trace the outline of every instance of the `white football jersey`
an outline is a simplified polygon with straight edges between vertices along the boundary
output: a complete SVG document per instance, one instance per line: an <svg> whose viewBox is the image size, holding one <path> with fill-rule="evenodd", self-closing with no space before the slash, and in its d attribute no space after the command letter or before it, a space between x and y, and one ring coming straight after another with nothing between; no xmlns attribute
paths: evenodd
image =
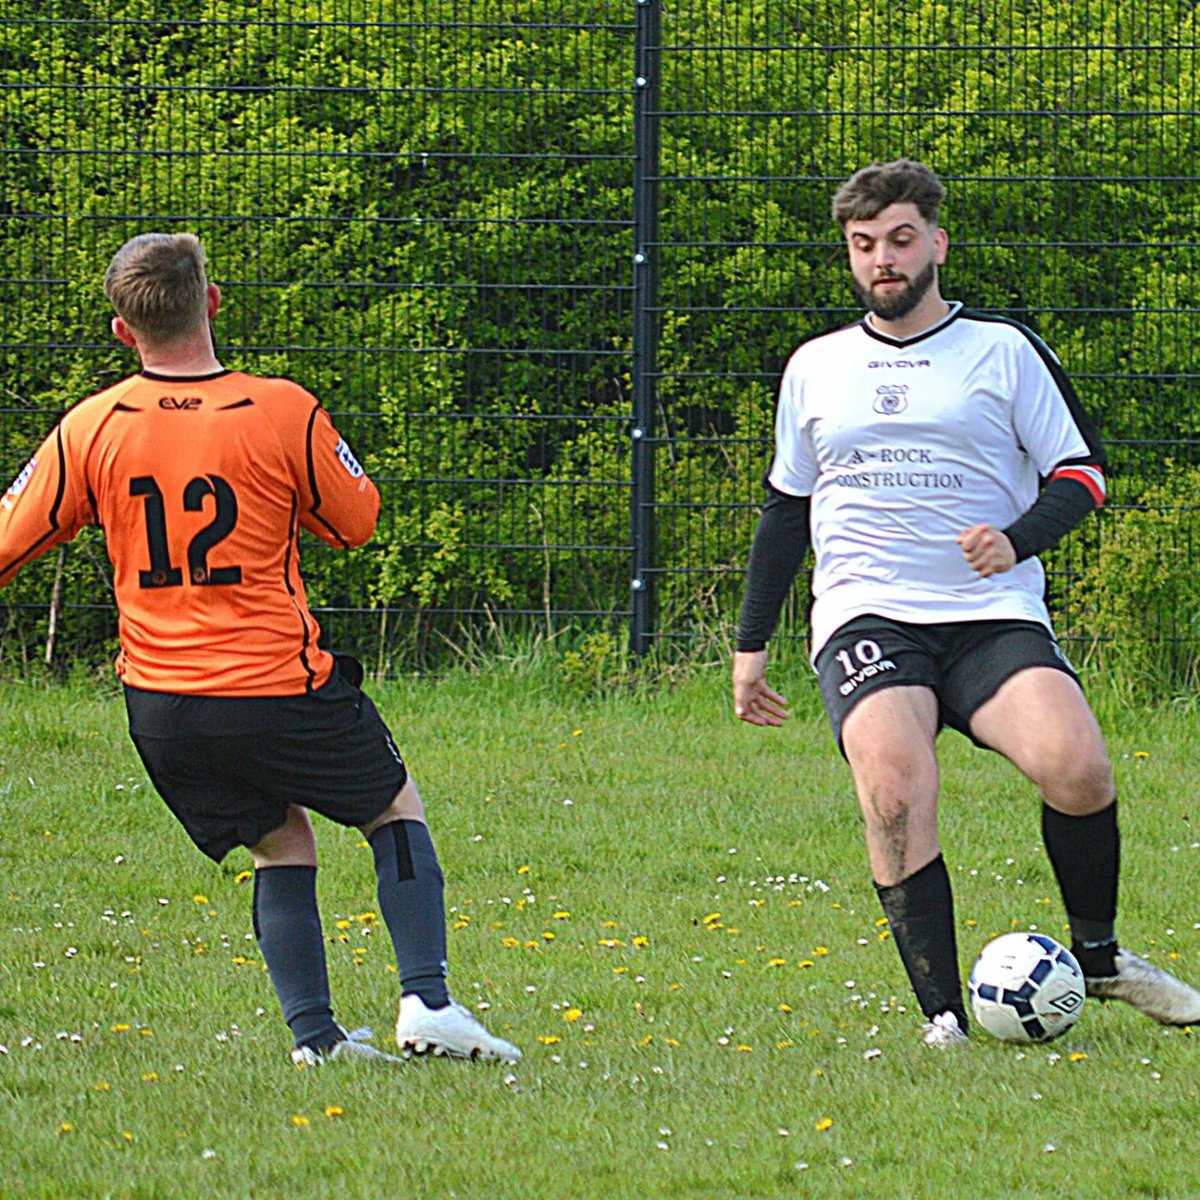
<svg viewBox="0 0 1200 1200"><path fill-rule="evenodd" d="M1016 322L970 311L955 303L945 319L916 337L898 341L879 332L866 320L801 344L787 363L781 381L776 423L776 450L768 482L781 493L812 497L811 522L816 565L813 576L812 655L845 621L869 613L913 623L1016 618L1051 624L1044 600L1044 571L1036 556L985 580L968 567L956 535L976 523L1004 528L1030 508L1038 496L1040 479L1068 461L1083 464L1090 490L1103 497L1103 474L1085 464L1104 461L1098 440L1055 356L1031 331Z"/></svg>

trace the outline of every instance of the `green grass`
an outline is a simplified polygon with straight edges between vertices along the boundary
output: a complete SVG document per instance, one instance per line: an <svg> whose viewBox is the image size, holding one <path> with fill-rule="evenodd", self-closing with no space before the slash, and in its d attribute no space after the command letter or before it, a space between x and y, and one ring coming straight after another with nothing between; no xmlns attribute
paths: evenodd
<svg viewBox="0 0 1200 1200"><path fill-rule="evenodd" d="M1195 1137L1200 1034L1161 1029L1123 1008L1091 1004L1061 1042L1023 1050L978 1037L964 1054L940 1055L923 1047L897 955L880 926L848 774L834 749L803 666L779 672L797 712L784 731L755 730L732 719L723 670L700 671L666 688L575 700L546 663L373 689L422 790L449 884L451 978L455 993L527 1054L516 1070L430 1060L391 1071L350 1063L299 1073L250 930L249 856L239 850L219 869L194 850L149 786L125 733L121 699L106 686L0 685L0 1045L0 1196L43 1198L466 1198L550 1200L772 1197L1112 1200L1200 1196ZM1125 836L1121 931L1130 948L1200 981L1200 817L1192 782L1200 776L1195 714L1187 706L1131 711L1106 694L1097 703L1116 764ZM1037 799L1005 762L948 733L940 743L944 772L942 834L956 890L963 966L991 933L1033 925L1061 936L1063 916L1038 833ZM320 823L320 893L338 1018L388 1033L398 985L386 932L363 916L375 908L371 857L356 833Z"/></svg>

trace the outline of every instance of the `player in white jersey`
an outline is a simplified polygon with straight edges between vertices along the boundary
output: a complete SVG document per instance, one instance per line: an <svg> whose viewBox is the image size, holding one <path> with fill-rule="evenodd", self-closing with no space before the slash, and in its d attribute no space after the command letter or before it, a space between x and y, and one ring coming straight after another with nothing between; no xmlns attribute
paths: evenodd
<svg viewBox="0 0 1200 1200"><path fill-rule="evenodd" d="M944 188L929 167L903 159L861 169L837 190L833 212L845 235L853 281L868 313L857 324L802 344L783 370L776 421L776 449L751 554L733 669L734 713L751 724L778 727L787 716L786 700L766 682L767 642L810 542L814 551L812 653L835 734L854 776L876 889L926 1023L925 1041L939 1047L964 1042L967 1032L949 877L938 842L936 735L945 724L1007 757L1035 784L1042 798L1042 831L1091 996L1122 999L1164 1024L1200 1023L1200 992L1118 946L1115 934L1119 849L1115 787L1105 743L1074 672L1057 645L1043 598L1044 574L1037 558L1104 501L1104 451L1055 355L1031 331L1015 322L966 310L941 298L938 275L949 241L938 220Z"/></svg>

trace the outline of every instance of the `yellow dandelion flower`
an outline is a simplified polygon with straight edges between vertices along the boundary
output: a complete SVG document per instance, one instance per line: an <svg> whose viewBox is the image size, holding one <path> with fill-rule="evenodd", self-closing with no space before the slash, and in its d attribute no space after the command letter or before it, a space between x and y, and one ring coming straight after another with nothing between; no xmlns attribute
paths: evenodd
<svg viewBox="0 0 1200 1200"><path fill-rule="evenodd" d="M528 940L523 944L525 949L535 949L539 948L541 943L533 940Z"/></svg>
<svg viewBox="0 0 1200 1200"><path fill-rule="evenodd" d="M887 926L889 923L889 919L886 917L881 917L875 921L875 926L880 927Z"/></svg>
<svg viewBox="0 0 1200 1200"><path fill-rule="evenodd" d="M1072 1053L1069 1057L1069 1061L1073 1062L1077 1062L1085 1060L1089 1057L1087 1053L1079 1051Z"/></svg>
<svg viewBox="0 0 1200 1200"><path fill-rule="evenodd" d="M134 1140L134 1136L131 1131L123 1130L121 1135L124 1140L128 1142L132 1142Z"/></svg>
<svg viewBox="0 0 1200 1200"><path fill-rule="evenodd" d="M638 1046L643 1048L650 1045L652 1043L653 1039L652 1035L646 1034L637 1044Z"/></svg>
<svg viewBox="0 0 1200 1200"><path fill-rule="evenodd" d="M740 1053L750 1053L754 1051L751 1045L742 1043L736 1047L736 1051Z"/></svg>
<svg viewBox="0 0 1200 1200"><path fill-rule="evenodd" d="M58 1132L61 1133L68 1133L73 1132L74 1126L68 1122L64 1122L60 1124Z"/></svg>
<svg viewBox="0 0 1200 1200"><path fill-rule="evenodd" d="M552 932L547 930L542 932L541 936L543 940L548 941L555 940L556 935Z"/></svg>
<svg viewBox="0 0 1200 1200"><path fill-rule="evenodd" d="M786 1003L779 1003L778 1010L786 1014L790 1014L793 1010L791 1006Z"/></svg>
<svg viewBox="0 0 1200 1200"><path fill-rule="evenodd" d="M562 1039L556 1035L538 1035L535 1040L544 1045L553 1045L559 1043Z"/></svg>
<svg viewBox="0 0 1200 1200"><path fill-rule="evenodd" d="M571 914L568 910L558 910L553 913L553 919L558 920L565 920L570 918Z"/></svg>
<svg viewBox="0 0 1200 1200"><path fill-rule="evenodd" d="M461 918L454 923L453 928L455 930L461 930L469 927L469 921Z"/></svg>
<svg viewBox="0 0 1200 1200"><path fill-rule="evenodd" d="M563 1015L564 1019L569 1022L575 1022L579 1020L582 1015L582 1009L572 1006L565 1011Z"/></svg>
<svg viewBox="0 0 1200 1200"><path fill-rule="evenodd" d="M115 1032L125 1032L130 1030L131 1026L127 1023L118 1023L110 1026L110 1031Z"/></svg>
<svg viewBox="0 0 1200 1200"><path fill-rule="evenodd" d="M666 1038L666 1045L672 1048L678 1048L681 1044L677 1039L673 1038Z"/></svg>
<svg viewBox="0 0 1200 1200"><path fill-rule="evenodd" d="M1148 752L1139 750L1134 752L1135 759L1146 759L1150 756Z"/></svg>
<svg viewBox="0 0 1200 1200"><path fill-rule="evenodd" d="M786 965L786 960L782 958L777 958L770 959L767 965L771 968L775 968Z"/></svg>
<svg viewBox="0 0 1200 1200"><path fill-rule="evenodd" d="M324 1114L329 1118L335 1118L344 1115L344 1110L341 1106L333 1105L327 1105L324 1110Z"/></svg>
<svg viewBox="0 0 1200 1200"><path fill-rule="evenodd" d="M705 916L702 923L713 928L720 919L721 915L719 912L714 912Z"/></svg>
<svg viewBox="0 0 1200 1200"><path fill-rule="evenodd" d="M672 982L669 986L669 990L674 991L681 990L683 985L678 982Z"/></svg>
<svg viewBox="0 0 1200 1200"><path fill-rule="evenodd" d="M369 924L378 920L378 915L373 912L370 911L359 914L358 919L362 924Z"/></svg>
<svg viewBox="0 0 1200 1200"><path fill-rule="evenodd" d="M603 928L614 928L618 927L618 922L610 920L606 920L601 923Z"/></svg>
<svg viewBox="0 0 1200 1200"><path fill-rule="evenodd" d="M629 968L626 966L620 966L612 968L614 975L620 975L625 974L629 972Z"/></svg>
<svg viewBox="0 0 1200 1200"><path fill-rule="evenodd" d="M138 1031L140 1036L150 1038L154 1036L153 1030L147 1028L143 1028Z"/></svg>
<svg viewBox="0 0 1200 1200"><path fill-rule="evenodd" d="M781 1039L776 1043L776 1047L780 1049L789 1048L795 1044L789 1039Z"/></svg>
<svg viewBox="0 0 1200 1200"><path fill-rule="evenodd" d="M238 873L235 877L235 883L240 884L245 883L253 877L253 870L246 869Z"/></svg>
<svg viewBox="0 0 1200 1200"><path fill-rule="evenodd" d="M298 1127L304 1127L310 1124L309 1118L300 1114L293 1114L291 1118L292 1125Z"/></svg>
<svg viewBox="0 0 1200 1200"><path fill-rule="evenodd" d="M351 924L350 920L343 918L335 922L335 928L342 930L346 930L350 928Z"/></svg>
<svg viewBox="0 0 1200 1200"><path fill-rule="evenodd" d="M239 966L247 964L250 960L241 955L232 957L232 963Z"/></svg>
<svg viewBox="0 0 1200 1200"><path fill-rule="evenodd" d="M581 736L583 732L582 729L574 729L571 735L576 737Z"/></svg>
<svg viewBox="0 0 1200 1200"><path fill-rule="evenodd" d="M822 956L826 956L830 953L828 948L822 945L819 945L813 949L813 954L818 957Z"/></svg>
<svg viewBox="0 0 1200 1200"><path fill-rule="evenodd" d="M811 968L815 966L815 963L811 960L802 960L798 963L798 967L803 968Z"/></svg>
<svg viewBox="0 0 1200 1200"><path fill-rule="evenodd" d="M111 1084L106 1081L99 1081L94 1086L94 1090L98 1092L107 1092L111 1090Z"/></svg>
<svg viewBox="0 0 1200 1200"><path fill-rule="evenodd" d="M520 875L529 874L531 869L529 865L522 865L518 867L517 872Z"/></svg>
<svg viewBox="0 0 1200 1200"><path fill-rule="evenodd" d="M202 905L206 905L210 903L210 901L208 897L202 894L195 894L192 898L194 903Z"/></svg>
<svg viewBox="0 0 1200 1200"><path fill-rule="evenodd" d="M152 1082L157 1081L158 1075L156 1071L144 1072L141 1077L144 1082Z"/></svg>
<svg viewBox="0 0 1200 1200"><path fill-rule="evenodd" d="M501 943L504 947L511 948L515 948L519 947L520 943L519 939L511 937L505 937L501 939Z"/></svg>
<svg viewBox="0 0 1200 1200"><path fill-rule="evenodd" d="M828 1117L824 1117L815 1122L815 1129L819 1132L824 1132L831 1128L833 1124L832 1118Z"/></svg>
<svg viewBox="0 0 1200 1200"><path fill-rule="evenodd" d="M635 947L642 948L647 948L650 944L650 940L647 936L639 935L632 938L632 943Z"/></svg>

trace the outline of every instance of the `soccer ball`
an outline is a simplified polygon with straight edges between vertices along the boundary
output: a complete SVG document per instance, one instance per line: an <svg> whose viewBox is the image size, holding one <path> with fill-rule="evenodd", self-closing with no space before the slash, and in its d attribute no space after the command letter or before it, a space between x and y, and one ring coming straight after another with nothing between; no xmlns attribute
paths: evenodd
<svg viewBox="0 0 1200 1200"><path fill-rule="evenodd" d="M969 994L972 1013L979 1025L1000 1040L1045 1042L1060 1036L1077 1021L1085 999L1084 975L1074 955L1051 937L1036 932L1012 932L997 937L984 946L969 975Z"/></svg>

